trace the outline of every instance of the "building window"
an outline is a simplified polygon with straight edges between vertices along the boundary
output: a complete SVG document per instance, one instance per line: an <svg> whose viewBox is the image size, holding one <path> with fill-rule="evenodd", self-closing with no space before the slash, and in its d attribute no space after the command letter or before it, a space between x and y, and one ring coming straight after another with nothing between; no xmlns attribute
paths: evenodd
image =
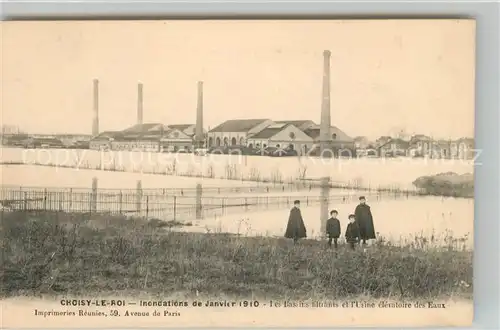
<svg viewBox="0 0 500 330"><path fill-rule="evenodd" d="M336 140L335 139L337 138L337 134L335 133L332 134L332 139Z"/></svg>
<svg viewBox="0 0 500 330"><path fill-rule="evenodd" d="M237 144L237 141L235 137L234 136L231 140L231 145L234 146Z"/></svg>
<svg viewBox="0 0 500 330"><path fill-rule="evenodd" d="M289 144L289 148L290 150L294 150L294 144Z"/></svg>
<svg viewBox="0 0 500 330"><path fill-rule="evenodd" d="M268 146L265 144L263 144L263 148L266 148Z"/></svg>
<svg viewBox="0 0 500 330"><path fill-rule="evenodd" d="M208 141L208 145L210 148L213 144L213 138L211 137L209 137Z"/></svg>
<svg viewBox="0 0 500 330"><path fill-rule="evenodd" d="M280 148L280 144L276 144L276 148Z"/></svg>
<svg viewBox="0 0 500 330"><path fill-rule="evenodd" d="M242 137L240 137L239 143L242 147L244 144L244 138Z"/></svg>
<svg viewBox="0 0 500 330"><path fill-rule="evenodd" d="M226 136L224 139L224 146L228 146L228 139Z"/></svg>
<svg viewBox="0 0 500 330"><path fill-rule="evenodd" d="M218 148L221 144L221 140L218 136L216 139L216 145Z"/></svg>
<svg viewBox="0 0 500 330"><path fill-rule="evenodd" d="M253 144L251 143L247 146L251 149L253 148Z"/></svg>

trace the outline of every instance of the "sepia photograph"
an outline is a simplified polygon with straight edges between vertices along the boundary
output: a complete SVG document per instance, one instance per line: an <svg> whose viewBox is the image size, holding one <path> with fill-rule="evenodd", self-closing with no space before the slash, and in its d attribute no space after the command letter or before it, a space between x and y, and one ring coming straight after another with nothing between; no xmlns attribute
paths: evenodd
<svg viewBox="0 0 500 330"><path fill-rule="evenodd" d="M474 171L481 153L474 143L476 25L474 19L361 19L353 20L240 20L18 21L2 22L0 189L1 242L0 295L2 326L13 328L196 327L230 327L471 326L473 318Z"/></svg>

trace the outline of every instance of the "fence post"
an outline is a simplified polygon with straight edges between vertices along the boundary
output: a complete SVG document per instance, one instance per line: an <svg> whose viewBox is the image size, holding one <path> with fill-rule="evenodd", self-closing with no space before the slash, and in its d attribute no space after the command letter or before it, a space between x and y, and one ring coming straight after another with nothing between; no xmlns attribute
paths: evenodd
<svg viewBox="0 0 500 330"><path fill-rule="evenodd" d="M122 203L123 197L121 189L119 192L119 214L122 215L123 211Z"/></svg>
<svg viewBox="0 0 500 330"><path fill-rule="evenodd" d="M326 229L326 224L328 217L328 206L329 190L329 177L324 176L326 177L321 178L321 196L320 213L320 217L321 225L320 227L321 233L325 233Z"/></svg>
<svg viewBox="0 0 500 330"><path fill-rule="evenodd" d="M174 195L173 198L174 198L173 205L173 218L175 219L173 219L175 222L176 218L176 202L177 196Z"/></svg>
<svg viewBox="0 0 500 330"><path fill-rule="evenodd" d="M72 192L72 188L70 188L69 191L69 210L67 210L71 212L72 210L73 199Z"/></svg>
<svg viewBox="0 0 500 330"><path fill-rule="evenodd" d="M146 219L148 218L149 210L149 196L146 196Z"/></svg>
<svg viewBox="0 0 500 330"><path fill-rule="evenodd" d="M90 209L91 213L95 213L97 210L97 197L98 181L97 177L94 177L92 180L92 188L91 201L91 205Z"/></svg>
<svg viewBox="0 0 500 330"><path fill-rule="evenodd" d="M196 219L201 219L202 217L202 185L198 183L196 186L196 206L195 204L196 210Z"/></svg>
<svg viewBox="0 0 500 330"><path fill-rule="evenodd" d="M44 192L44 202L43 207L44 211L47 211L47 190L45 187Z"/></svg>
<svg viewBox="0 0 500 330"><path fill-rule="evenodd" d="M140 217L142 198L142 184L141 180L139 180L137 181L136 192L136 211L138 215Z"/></svg>
<svg viewBox="0 0 500 330"><path fill-rule="evenodd" d="M59 211L64 211L64 208L65 196L64 192L62 192L60 193L59 206Z"/></svg>
<svg viewBox="0 0 500 330"><path fill-rule="evenodd" d="M27 192L24 192L24 211L27 211L28 207L27 208L28 199Z"/></svg>

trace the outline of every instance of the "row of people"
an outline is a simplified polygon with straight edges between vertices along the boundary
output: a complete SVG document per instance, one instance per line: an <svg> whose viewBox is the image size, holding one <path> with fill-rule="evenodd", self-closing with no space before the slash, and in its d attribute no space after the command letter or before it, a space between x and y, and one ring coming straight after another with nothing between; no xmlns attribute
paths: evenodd
<svg viewBox="0 0 500 330"><path fill-rule="evenodd" d="M361 196L354 212L347 217L349 221L345 233L346 242L354 249L356 244L360 242L365 246L368 240L376 238L373 219L370 206L366 204L366 198ZM293 239L294 243L297 243L299 239L307 237L307 232L300 209L300 201L296 200L290 214L285 234L286 238ZM326 235L328 238L328 246L332 246L333 241L333 247L338 248L338 240L341 235L341 226L337 210L332 210L326 224Z"/></svg>

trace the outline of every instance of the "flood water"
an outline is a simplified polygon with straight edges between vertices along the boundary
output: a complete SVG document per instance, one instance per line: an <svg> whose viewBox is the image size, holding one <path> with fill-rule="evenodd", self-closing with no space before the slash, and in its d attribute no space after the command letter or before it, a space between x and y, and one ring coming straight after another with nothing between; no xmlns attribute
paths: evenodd
<svg viewBox="0 0 500 330"><path fill-rule="evenodd" d="M374 219L375 229L379 236L398 244L413 241L415 237L424 237L430 240L433 236L437 245L445 244L447 238L467 238L466 246L470 249L473 245L474 203L473 199L464 199L433 197L414 197L394 199L390 198L385 198L371 200L368 196L367 201L371 208ZM270 236L283 237L286 228L290 207L284 206L282 208L252 213L210 217L202 220L197 220L194 227L187 227L183 230L203 232L226 232L252 236ZM312 238L320 236L320 207L316 205L311 207L301 206L301 212L307 229L308 237ZM352 199L347 202L330 203L329 209L337 209L343 234L348 223L347 218L350 213L353 213L358 201Z"/></svg>
<svg viewBox="0 0 500 330"><path fill-rule="evenodd" d="M447 236L459 237L468 236L467 246L473 245L474 200L457 198L378 195L360 192L332 189L329 196L347 196L347 198L332 198L328 209L338 209L343 231L346 227L348 214L353 213L357 203L357 197L361 194L366 195L374 217L376 230L382 236L395 242L410 239L415 236L435 237L442 240ZM195 197L184 197L192 199L186 207L177 206L177 219L191 221L194 225L180 230L203 232L225 232L248 235L282 236L286 226L289 210L295 198L301 199L303 216L310 237L318 236L320 232L320 212L319 203L308 202L319 196L319 190L291 191L264 193L260 191L253 192L249 189L243 193L223 191L217 196L221 197L228 196L224 203L241 203L245 200L255 201L255 206L249 207L224 208L214 204L213 209L204 212L202 218L197 220L194 208ZM2 165L0 169L4 185L28 187L70 187L91 188L92 177L97 177L99 188L124 189L135 189L137 180L141 180L143 188L165 188L171 187L182 188L193 187L198 183L202 183L203 187L230 187L255 186L257 183L215 179L204 179L148 174L87 170L28 165ZM171 209L166 213L158 213L160 218L162 214L166 214L165 220L172 220ZM266 206L262 198L272 199ZM150 206L150 212L154 212L154 207ZM220 199L213 203L221 203Z"/></svg>
<svg viewBox="0 0 500 330"><path fill-rule="evenodd" d="M404 157L398 158L381 158L323 159L308 157L279 157L220 155L197 156L192 154L178 154L114 151L104 152L92 150L55 150L8 148L0 148L2 161L18 162L28 164L37 164L52 165L82 168L89 167L94 169L117 168L128 172L163 173L174 168L177 174L199 174L205 176L211 172L215 178L243 178L247 180L253 178L285 181L299 177L306 179L316 179L323 176L329 176L333 182L344 183L369 188L396 186L402 189L409 189L413 188L412 182L419 176L436 174L451 171L459 174L470 173L474 172L474 164L473 160L417 159Z"/></svg>

